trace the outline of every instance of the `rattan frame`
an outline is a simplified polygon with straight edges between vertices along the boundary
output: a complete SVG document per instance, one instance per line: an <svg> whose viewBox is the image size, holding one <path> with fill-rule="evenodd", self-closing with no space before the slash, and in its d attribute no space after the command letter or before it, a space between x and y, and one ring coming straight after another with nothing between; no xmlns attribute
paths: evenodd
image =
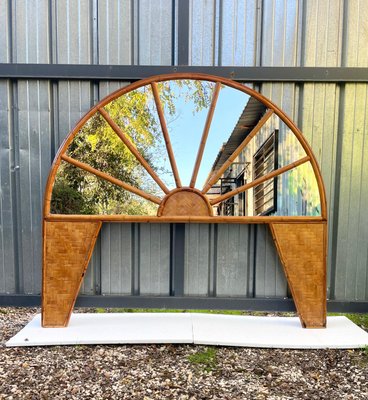
<svg viewBox="0 0 368 400"><path fill-rule="evenodd" d="M139 81L116 91L94 106L77 124L60 147L51 168L46 186L43 211L43 274L42 297L42 326L47 327L67 326L97 237L103 222L150 222L243 223L247 224L264 223L269 225L298 311L302 326L310 328L326 327L326 259L327 237L327 206L324 185L316 158L301 132L286 114L276 105L256 91L232 80L203 74L178 73L174 74L156 76ZM213 99L208 114L189 187L182 187L171 145L158 93L157 82L178 79L193 79L210 81L216 83ZM50 213L51 196L56 174L62 160L73 164L115 184L133 192L159 205L159 216L97 215L58 215ZM215 204L307 162L311 163L317 182L321 207L321 216L281 216L230 217L214 216L211 212L211 205ZM292 131L305 151L306 157L285 166L226 194L210 200L204 195L242 150L257 133L272 114L276 114ZM89 166L67 156L66 151L77 133L90 118L98 111L166 194L163 199L149 195ZM221 85L225 85L241 91L255 98L266 106L268 110L257 125L214 176L211 176L201 191L195 189L196 179ZM163 134L177 188L170 191L127 139L103 107L116 98L145 85L151 85L155 100ZM178 216L175 212L175 205L182 211ZM171 209L165 208L166 204L170 204Z"/></svg>

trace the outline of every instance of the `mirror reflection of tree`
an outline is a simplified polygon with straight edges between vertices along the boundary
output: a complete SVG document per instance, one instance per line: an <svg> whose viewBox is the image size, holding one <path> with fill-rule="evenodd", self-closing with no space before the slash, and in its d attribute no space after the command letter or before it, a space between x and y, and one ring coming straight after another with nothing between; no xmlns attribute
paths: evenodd
<svg viewBox="0 0 368 400"><path fill-rule="evenodd" d="M51 212L57 214L116 214L139 215L157 215L157 204L113 184L67 162L62 162L58 170L52 194ZM163 196L163 189L152 178L133 153L127 147L101 114L97 112L83 127L74 138L66 154L70 158L93 168L158 198ZM104 110L147 163L157 176L162 178L163 184L172 184L173 174L167 163L167 153L162 134L162 128L157 112L158 106L155 102L151 86L147 85L139 89L129 92L114 100L104 107ZM174 85L171 81L161 82L157 85L161 106L164 110L169 124L176 116L178 99L191 104L193 114L199 112L210 104L214 85L208 81L188 80L179 80ZM178 87L182 90L172 89Z"/></svg>

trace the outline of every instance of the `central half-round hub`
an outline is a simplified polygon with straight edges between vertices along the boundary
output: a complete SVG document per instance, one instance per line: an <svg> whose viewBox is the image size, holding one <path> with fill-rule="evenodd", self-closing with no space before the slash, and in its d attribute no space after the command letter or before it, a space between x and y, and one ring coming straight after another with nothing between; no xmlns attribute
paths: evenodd
<svg viewBox="0 0 368 400"><path fill-rule="evenodd" d="M160 205L157 214L159 216L212 216L213 212L212 207L206 197L198 190L193 188L184 187L173 190L165 196Z"/></svg>

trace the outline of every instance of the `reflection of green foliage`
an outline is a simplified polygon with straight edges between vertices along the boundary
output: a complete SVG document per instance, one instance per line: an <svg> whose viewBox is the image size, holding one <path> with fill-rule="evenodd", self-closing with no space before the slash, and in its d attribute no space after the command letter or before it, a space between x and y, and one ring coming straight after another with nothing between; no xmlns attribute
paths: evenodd
<svg viewBox="0 0 368 400"><path fill-rule="evenodd" d="M57 214L94 214L96 210L93 205L87 203L83 195L77 190L71 187L62 180L55 181L55 184L53 190L53 194L51 208L51 212Z"/></svg>
<svg viewBox="0 0 368 400"><path fill-rule="evenodd" d="M83 170L63 162L58 170L51 203L52 212L81 214L98 213L149 215L156 214L157 206ZM154 195L159 196L161 191L137 160L126 147L100 114L96 113L83 127L75 137L68 149L68 156L87 164L120 180ZM121 96L105 106L105 109L158 175L172 174L160 166L160 158L167 157L152 92L150 86L146 86ZM159 84L160 98L167 115L172 116L176 113L175 100L184 95L185 101L193 101L195 113L210 104L213 84L203 81L184 80L186 81L175 81L182 90L183 94L173 89L174 85L169 82L163 82ZM63 202L69 205L63 207Z"/></svg>
<svg viewBox="0 0 368 400"><path fill-rule="evenodd" d="M176 80L174 81L169 81L163 82L159 85L161 93L161 100L172 116L175 112L175 105L172 99L183 96L186 103L187 102L193 102L194 107L193 110L193 114L202 110L210 105L214 89L214 85L212 82L195 80Z"/></svg>
<svg viewBox="0 0 368 400"><path fill-rule="evenodd" d="M301 165L295 169L288 173L288 190L289 196L292 196L295 200L298 199L298 194L300 193L302 200L305 204L305 210L304 214L314 216L320 215L320 206L319 193L317 184L314 172L312 168L309 163Z"/></svg>

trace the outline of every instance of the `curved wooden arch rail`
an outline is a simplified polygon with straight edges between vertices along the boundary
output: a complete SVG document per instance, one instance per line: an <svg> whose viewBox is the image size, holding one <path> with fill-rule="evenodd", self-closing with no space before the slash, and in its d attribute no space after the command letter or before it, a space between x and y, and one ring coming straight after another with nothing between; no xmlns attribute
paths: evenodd
<svg viewBox="0 0 368 400"><path fill-rule="evenodd" d="M145 223L156 222L236 223L269 225L303 327L312 328L321 328L326 326L326 259L327 237L327 209L325 191L320 171L314 155L302 133L285 113L268 99L252 89L228 79L202 74L191 74L180 73L156 76L139 81L116 91L97 104L83 117L61 145L51 168L46 186L43 213L43 273L42 296L42 327L58 327L67 326L100 229L103 222L140 222ZM311 165L317 182L321 208L321 216L272 216L226 217L213 215L212 206L309 161ZM69 163L159 205L157 216L103 215L67 215L50 213L52 191L57 171L62 161ZM204 129L201 139L189 187L183 187L180 178L169 136L157 85L159 82L179 79L190 79L214 82L215 86ZM234 190L209 200L205 195L273 114L277 115L295 135L307 155L297 161L277 169ZM84 163L67 156L66 152L73 139L87 121L96 113L100 114L163 191L164 195L161 199L119 180ZM219 169L209 177L202 190L195 189L196 181L221 85L237 89L253 97L266 106L267 110L253 129ZM176 186L171 192L104 108L111 101L129 92L150 84Z"/></svg>

